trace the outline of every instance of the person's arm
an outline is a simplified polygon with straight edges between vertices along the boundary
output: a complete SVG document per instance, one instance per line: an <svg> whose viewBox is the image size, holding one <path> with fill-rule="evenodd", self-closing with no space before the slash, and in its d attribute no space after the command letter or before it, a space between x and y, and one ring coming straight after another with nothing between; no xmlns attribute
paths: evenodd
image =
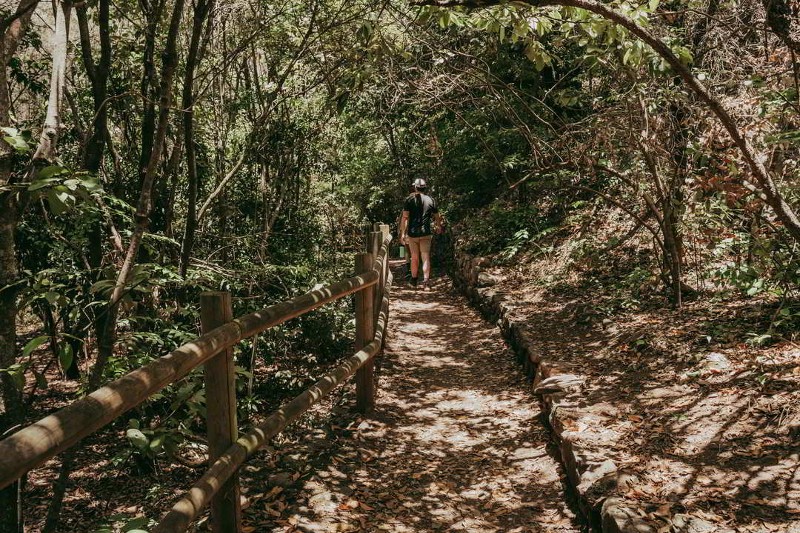
<svg viewBox="0 0 800 533"><path fill-rule="evenodd" d="M406 232L408 224L409 215L409 211L405 210L402 213L398 234L399 234L400 243L405 244L407 237Z"/></svg>

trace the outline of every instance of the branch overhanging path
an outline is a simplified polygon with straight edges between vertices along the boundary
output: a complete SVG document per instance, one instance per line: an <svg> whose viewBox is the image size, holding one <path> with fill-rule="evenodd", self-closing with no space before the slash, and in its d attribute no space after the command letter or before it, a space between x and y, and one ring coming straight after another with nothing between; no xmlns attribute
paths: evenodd
<svg viewBox="0 0 800 533"><path fill-rule="evenodd" d="M711 111L721 125L727 132L749 169L755 183L764 200L772 209L777 217L795 240L800 241L800 219L792 206L785 200L771 174L765 165L766 155L757 151L726 105L706 87L700 79L693 74L691 68L682 61L672 50L669 45L627 16L611 7L595 0L520 0L511 3L536 8L560 6L582 9L600 16L625 29L652 48L673 70L683 81L688 89ZM470 9L482 9L504 4L506 0L418 0L411 3L415 6L435 6L445 8L463 7ZM748 178L742 181L749 188L753 185Z"/></svg>
<svg viewBox="0 0 800 533"><path fill-rule="evenodd" d="M474 532L576 532L581 531L563 489L563 474L549 447L550 438L540 419L539 402L496 327L482 320L463 298L441 285L430 292L415 291L401 284L393 290L390 334L385 353L378 362L378 393L375 412L356 420L348 406L336 410L335 421L287 449L275 463L265 488L267 502L254 501L245 512L244 520L262 531L285 531L288 524L300 531L381 531L406 532L453 531ZM243 472L243 486L258 486L258 473Z"/></svg>

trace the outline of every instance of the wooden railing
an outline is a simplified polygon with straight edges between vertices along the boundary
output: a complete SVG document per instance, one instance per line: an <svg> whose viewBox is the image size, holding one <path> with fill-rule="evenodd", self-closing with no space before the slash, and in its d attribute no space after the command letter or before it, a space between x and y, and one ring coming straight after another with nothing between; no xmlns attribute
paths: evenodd
<svg viewBox="0 0 800 533"><path fill-rule="evenodd" d="M374 356L382 350L388 320L389 296L392 280L389 268L389 244L391 240L387 225L376 224L367 241L367 252L355 255L355 276L233 320L230 295L226 293L204 293L201 297L202 335L168 354L100 388L60 410L22 429L0 442L0 489L10 485L28 472L143 402L158 391L180 379L200 365L204 365L206 394L209 459L209 469L156 525L152 533L184 532L209 503L214 533L242 531L237 472L246 459L349 377L356 373L356 402L358 410L367 411L375 405ZM350 294L355 294L356 336L354 354L308 389L273 413L240 438L236 422L235 375L232 347L242 340Z"/></svg>

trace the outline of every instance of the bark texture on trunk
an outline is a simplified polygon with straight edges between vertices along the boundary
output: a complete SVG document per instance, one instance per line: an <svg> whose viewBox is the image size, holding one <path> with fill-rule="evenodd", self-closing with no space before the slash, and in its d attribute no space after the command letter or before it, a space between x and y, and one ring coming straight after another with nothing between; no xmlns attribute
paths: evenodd
<svg viewBox="0 0 800 533"><path fill-rule="evenodd" d="M86 4L81 4L76 10L79 26L81 50L84 66L92 88L94 115L91 132L84 151L83 164L85 169L95 174L100 170L106 146L108 113L107 92L107 83L110 73L112 53L109 25L109 10L110 0L100 0L98 6L98 24L100 39L100 59L95 65L93 57Z"/></svg>
<svg viewBox="0 0 800 533"><path fill-rule="evenodd" d="M194 242L198 219L197 212L197 204L199 185L194 137L194 80L196 67L200 60L199 53L203 27L210 11L213 7L214 0L200 0L195 6L191 39L187 59L182 96L182 107L184 111L183 123L188 181L188 200L185 231L181 245L179 272L182 277L186 276Z"/></svg>
<svg viewBox="0 0 800 533"><path fill-rule="evenodd" d="M120 303L126 292L144 234L148 229L153 200L152 195L156 174L164 147L168 125L172 98L172 85L178 61L176 45L185 0L176 0L173 8L167 37L164 49L159 94L159 116L151 153L144 175L136 212L134 218L135 224L122 266L117 276L116 283L105 312L102 333L99 339L98 356L89 378L90 388L95 389L101 382L105 367L112 354L116 340L116 329Z"/></svg>
<svg viewBox="0 0 800 533"><path fill-rule="evenodd" d="M66 78L66 72L69 41L69 30L73 4L70 0L62 0L56 4L55 17L55 28L53 44L52 70L48 103L44 125L33 160L47 163L51 163L55 161L59 135L61 127L61 114Z"/></svg>
<svg viewBox="0 0 800 533"><path fill-rule="evenodd" d="M17 316L18 270L16 254L16 230L20 220L21 210L16 195L0 191L0 367L6 368L16 363L17 349L16 320ZM10 126L11 100L7 76L7 67L27 30L38 0L21 0L14 14L0 23L0 126ZM22 392L6 372L0 375L0 398L3 402L0 420L0 440L24 419L24 404L22 400ZM21 483L17 482L0 491L0 532L21 533L23 528L23 520L20 490ZM14 183L16 176L13 172L14 150L0 137L0 187Z"/></svg>

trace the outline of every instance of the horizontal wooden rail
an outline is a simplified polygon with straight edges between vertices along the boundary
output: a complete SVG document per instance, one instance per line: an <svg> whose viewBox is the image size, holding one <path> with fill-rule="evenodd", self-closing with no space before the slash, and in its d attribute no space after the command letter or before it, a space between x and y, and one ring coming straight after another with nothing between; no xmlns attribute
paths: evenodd
<svg viewBox="0 0 800 533"><path fill-rule="evenodd" d="M170 384L180 379L222 350L230 347L244 339L338 299L378 283L380 272L372 270L239 318L209 332L142 367L137 369L44 418L24 428L0 442L0 489L8 486L27 472L96 431Z"/></svg>
<svg viewBox="0 0 800 533"><path fill-rule="evenodd" d="M353 374L380 350L388 323L389 295L392 279L390 272L381 304L381 313L373 340L363 348L302 393L267 418L248 433L240 438L222 455L215 461L184 497L179 500L154 528L151 533L176 533L185 531L224 484L239 469L246 459L266 444L289 424L307 411Z"/></svg>

